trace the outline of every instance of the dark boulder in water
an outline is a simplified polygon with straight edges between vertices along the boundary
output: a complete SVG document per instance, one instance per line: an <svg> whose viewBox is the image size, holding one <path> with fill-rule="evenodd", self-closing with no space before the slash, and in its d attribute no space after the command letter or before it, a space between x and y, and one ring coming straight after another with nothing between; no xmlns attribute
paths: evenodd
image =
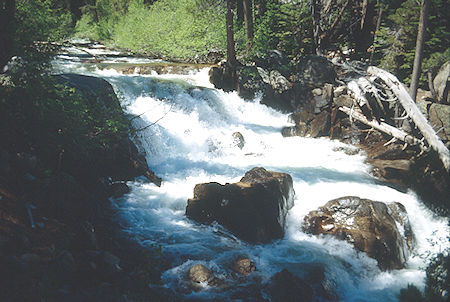
<svg viewBox="0 0 450 302"><path fill-rule="evenodd" d="M294 275L286 269L285 269L272 276L267 285L266 290L271 298L271 302L306 302L313 301L313 289L305 281L298 277Z"/></svg>
<svg viewBox="0 0 450 302"><path fill-rule="evenodd" d="M263 168L259 167L248 171L242 179L237 183L223 185L213 182L209 183L197 184L194 189L194 199L189 199L186 209L187 217L201 223L209 223L216 221L225 227L238 237L252 243L266 242L283 237L286 212L293 206L294 191L292 179L290 175L283 173L268 171Z"/></svg>
<svg viewBox="0 0 450 302"><path fill-rule="evenodd" d="M354 245L357 250L365 252L368 256L377 260L380 268L384 270L398 269L403 267L414 245L414 238L405 208L400 203L395 203L387 205L382 202L368 200L357 197L350 196L332 200L316 211L311 212L304 218L304 228L306 232L317 235L322 234L332 235L340 239L345 240ZM398 226L403 228L403 230L399 230Z"/></svg>

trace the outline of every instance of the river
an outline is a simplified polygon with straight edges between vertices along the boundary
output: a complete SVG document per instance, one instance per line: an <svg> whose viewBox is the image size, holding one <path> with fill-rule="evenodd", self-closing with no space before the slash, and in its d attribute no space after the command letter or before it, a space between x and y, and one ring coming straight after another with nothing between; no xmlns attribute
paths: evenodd
<svg viewBox="0 0 450 302"><path fill-rule="evenodd" d="M147 158L150 168L164 180L159 188L142 178L129 182L130 193L113 202L118 205L120 220L124 230L144 246L160 245L164 256L171 259L171 266L162 273L162 287L170 289L181 300L194 300L255 301L264 296L264 286L273 274L287 268L293 273L307 280L312 271L320 267L324 272L326 281L334 290L340 301L398 301L399 290L412 283L423 291L425 279L425 268L430 257L448 247L448 227L446 218L435 217L412 191L403 193L381 183L369 174L370 168L364 161L366 156L351 146L325 138L317 139L297 137L283 138L280 131L283 126L289 126L288 116L259 103L259 99L243 100L235 92L227 93L216 89L208 82L208 68L192 71L186 75L176 74L124 75L111 68L98 69L98 64L83 62L83 52L72 50L70 55L60 55L53 61L55 72L69 72L102 77L112 84L137 133L134 139ZM213 181L223 183L238 181L248 170L258 166L292 175L296 194L294 207L289 211L284 238L268 244L251 245L236 238L219 225L200 225L186 218L185 209L188 197L192 199L194 184ZM308 235L302 231L303 216L332 199L349 195L385 202L400 202L405 206L418 244L408 261L405 269L381 272L374 260L354 250L350 244L330 237ZM220 289L203 285L202 290L193 290L186 278L188 268L199 262L211 269L216 276L225 280L227 285ZM239 255L245 255L254 261L257 269L248 278L234 279L229 264ZM107 58L107 64L152 64L153 60L116 56ZM238 148L233 139L233 132L240 132L245 140L244 148Z"/></svg>

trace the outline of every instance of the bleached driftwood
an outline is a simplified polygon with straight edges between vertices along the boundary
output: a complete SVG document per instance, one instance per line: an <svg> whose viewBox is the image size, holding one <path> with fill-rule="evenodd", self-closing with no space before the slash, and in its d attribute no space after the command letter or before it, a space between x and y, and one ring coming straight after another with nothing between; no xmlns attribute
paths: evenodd
<svg viewBox="0 0 450 302"><path fill-rule="evenodd" d="M399 129L388 124L383 122L379 122L375 120L368 120L366 116L361 112L357 109L353 109L343 106L338 109L345 113L353 119L357 120L362 123L382 132L387 134L399 140L412 145L418 145L422 149L426 149L422 141L407 133Z"/></svg>
<svg viewBox="0 0 450 302"><path fill-rule="evenodd" d="M429 145L432 148L437 152L446 170L450 171L450 152L438 136L414 102L404 86L402 84L395 76L386 71L371 65L367 70L369 75L376 76L383 80L396 96L398 100L410 118L418 128Z"/></svg>

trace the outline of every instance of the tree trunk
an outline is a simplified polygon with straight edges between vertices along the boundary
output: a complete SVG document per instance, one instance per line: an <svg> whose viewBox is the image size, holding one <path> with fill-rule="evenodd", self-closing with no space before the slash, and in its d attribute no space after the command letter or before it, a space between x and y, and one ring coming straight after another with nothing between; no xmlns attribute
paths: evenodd
<svg viewBox="0 0 450 302"><path fill-rule="evenodd" d="M381 25L381 24L383 9L382 5L380 5L379 8L378 13L376 26L373 40L372 47L372 51L370 57L369 63L371 64L373 60L373 58L375 51L375 45L377 37L378 32Z"/></svg>
<svg viewBox="0 0 450 302"><path fill-rule="evenodd" d="M236 0L236 8L237 18L237 22L240 26L243 23L244 19L244 15L243 0Z"/></svg>
<svg viewBox="0 0 450 302"><path fill-rule="evenodd" d="M313 39L315 46L316 53L317 55L321 55L322 54L321 47L321 40L320 19L320 8L318 7L317 0L311 0L311 13L312 19L313 35Z"/></svg>
<svg viewBox="0 0 450 302"><path fill-rule="evenodd" d="M247 50L250 48L253 40L253 22L252 9L250 0L243 0L244 17L246 33L247 43Z"/></svg>
<svg viewBox="0 0 450 302"><path fill-rule="evenodd" d="M14 50L13 46L14 36L14 24L15 4L15 0L0 0L0 73L2 72L3 68L8 62L12 56Z"/></svg>
<svg viewBox="0 0 450 302"><path fill-rule="evenodd" d="M227 0L226 26L227 34L227 61L228 65L232 66L236 66L237 64L236 58L235 47L233 21L234 16L232 8L232 1L234 0Z"/></svg>
<svg viewBox="0 0 450 302"><path fill-rule="evenodd" d="M422 0L420 16L417 38L416 43L415 55L414 59L413 72L411 77L410 94L412 99L416 102L416 97L419 79L420 78L422 59L425 34L427 19L428 12L429 0Z"/></svg>

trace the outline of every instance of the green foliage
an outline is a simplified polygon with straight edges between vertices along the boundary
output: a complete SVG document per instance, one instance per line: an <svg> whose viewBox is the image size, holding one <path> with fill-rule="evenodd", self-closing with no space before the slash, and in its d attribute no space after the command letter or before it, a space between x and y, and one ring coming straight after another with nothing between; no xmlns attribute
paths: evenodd
<svg viewBox="0 0 450 302"><path fill-rule="evenodd" d="M86 4L80 8L83 13L75 28L77 38L78 37L88 38L92 40L108 40L112 39L116 25L123 16L127 13L130 0L96 0L91 4Z"/></svg>
<svg viewBox="0 0 450 302"><path fill-rule="evenodd" d="M15 44L19 47L26 45L30 45L36 41L58 41L68 37L72 33L71 28L72 18L70 12L58 7L56 1L50 0L41 1L39 0L16 0L16 11L15 15L16 21Z"/></svg>
<svg viewBox="0 0 450 302"><path fill-rule="evenodd" d="M144 52L150 55L183 59L193 58L197 55L204 56L212 49L224 49L226 39L224 11L223 5L208 7L200 7L196 0L183 0L177 1L161 0L148 7L141 1L135 1L130 5L128 13L119 22L114 33L114 41L118 46L138 52Z"/></svg>
<svg viewBox="0 0 450 302"><path fill-rule="evenodd" d="M261 56L270 49L277 49L283 51L290 57L297 57L304 53L310 52L312 48L311 18L309 4L305 1L289 1L267 0L266 5L267 9L264 15L259 18L255 25L254 54Z"/></svg>
<svg viewBox="0 0 450 302"><path fill-rule="evenodd" d="M376 61L381 67L391 71L402 81L409 83L415 54L415 47L420 11L420 4L415 0L407 0L402 3L401 6L394 10L388 10L388 14L383 23L380 29L376 43ZM449 11L445 0L432 0L428 19L426 39L425 43L422 66L422 71L431 70L434 71L439 68L442 63L450 59L450 30L447 23L449 16ZM426 73L422 72L422 76L420 80L421 86L426 86Z"/></svg>

